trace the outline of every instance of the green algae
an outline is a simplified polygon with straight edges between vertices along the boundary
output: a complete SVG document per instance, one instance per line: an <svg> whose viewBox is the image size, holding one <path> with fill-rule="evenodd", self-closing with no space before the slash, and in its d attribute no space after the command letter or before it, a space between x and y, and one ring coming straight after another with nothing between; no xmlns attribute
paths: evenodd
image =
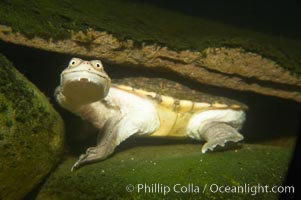
<svg viewBox="0 0 301 200"><path fill-rule="evenodd" d="M64 126L62 120L58 114L52 107L45 96L21 74L16 70L13 66L4 56L0 54L0 146L0 199L19 199L23 197L35 187L50 171L58 162L63 151Z"/></svg>
<svg viewBox="0 0 301 200"><path fill-rule="evenodd" d="M69 171L77 158L67 158L49 178L38 195L37 199L47 200L52 199L62 200L67 199L156 199L160 198L171 199L238 199L255 197L258 199L277 199L278 194L264 193L253 195L250 192L245 194L210 192L210 185L215 184L222 186L244 186L244 184L251 186L258 185L266 185L270 186L281 185L287 171L289 162L291 155L291 149L267 146L251 145L245 145L240 149L205 154L201 154L200 149L200 145L192 144L184 145L148 146L140 147L136 147L115 153L112 157L105 161L90 165L73 172ZM137 190L137 184L146 184L150 186L153 184L162 184L162 186L169 186L173 191L173 187L176 183L186 187L198 186L200 190L195 192L177 193L172 191L165 195L161 192L146 192ZM125 187L131 184L136 188L133 192L127 192ZM207 186L203 193L205 185Z"/></svg>
<svg viewBox="0 0 301 200"><path fill-rule="evenodd" d="M237 28L233 26L209 20L199 17L194 17L164 9L140 2L124 1L117 0L113 1L97 0L88 1L75 0L77 1L65 0L61 1L55 0L25 1L16 0L12 1L2 1L0 4L0 23L7 25L12 26L14 31L18 31L30 37L37 36L48 38L61 39L70 37L70 30L78 31L80 30L84 31L90 28L100 31L106 31L113 34L120 39L133 39L138 46L144 43L154 43L167 46L175 50L189 49L201 52L208 47L240 47L247 51L256 52L279 63L284 68L289 70L294 74L300 74L301 70L300 66L301 62L301 41L297 39L291 39L280 36L275 36L248 30Z"/></svg>

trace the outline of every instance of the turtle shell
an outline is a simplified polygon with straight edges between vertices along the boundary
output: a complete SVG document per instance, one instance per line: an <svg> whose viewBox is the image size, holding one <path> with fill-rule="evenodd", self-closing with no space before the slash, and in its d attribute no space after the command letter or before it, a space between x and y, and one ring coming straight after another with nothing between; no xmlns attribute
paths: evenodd
<svg viewBox="0 0 301 200"><path fill-rule="evenodd" d="M140 96L144 98L148 98L152 100L165 107L176 110L185 112L186 111L193 111L205 109L225 109L227 108L239 110L246 110L248 106L238 101L223 97L211 95L200 91L194 90L184 85L174 81L168 79L160 78L138 77L129 77L127 78L117 79L113 79L114 87L133 93Z"/></svg>

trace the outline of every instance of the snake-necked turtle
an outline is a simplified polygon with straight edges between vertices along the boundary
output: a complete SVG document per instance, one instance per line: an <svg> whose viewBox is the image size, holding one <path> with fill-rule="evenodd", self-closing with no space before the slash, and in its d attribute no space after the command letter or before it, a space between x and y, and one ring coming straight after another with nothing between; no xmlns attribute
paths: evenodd
<svg viewBox="0 0 301 200"><path fill-rule="evenodd" d="M103 134L97 146L88 148L85 154L81 155L79 159L72 168L72 170L80 167L86 164L103 160L107 158L121 142L134 135L174 137L189 137L194 139L207 141L202 148L203 153L213 149L218 145L224 148L225 142L238 142L244 138L238 131L241 127L245 119L245 115L244 108L237 104L230 104L206 102L195 102L187 100L181 100L168 96L142 90L123 85L111 85L111 79L104 70L103 66L100 60L87 61L77 58L72 58L68 67L61 74L61 79L60 86L56 87L55 95L57 102L63 107L89 121Z"/></svg>

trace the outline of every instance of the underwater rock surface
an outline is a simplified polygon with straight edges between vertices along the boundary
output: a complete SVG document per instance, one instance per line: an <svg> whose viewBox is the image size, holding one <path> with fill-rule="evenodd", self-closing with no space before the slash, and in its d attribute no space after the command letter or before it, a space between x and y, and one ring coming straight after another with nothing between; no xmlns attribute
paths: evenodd
<svg viewBox="0 0 301 200"><path fill-rule="evenodd" d="M20 73L12 65L1 53L0 56L0 199L21 199L36 186L40 183L45 176L57 165L63 152L64 142L64 125L62 119L49 102L47 98L31 83Z"/></svg>
<svg viewBox="0 0 301 200"><path fill-rule="evenodd" d="M15 1L9 3L5 2L0 4L0 39L4 41L50 51L100 59L111 64L144 68L177 75L203 84L243 91L251 91L256 93L290 99L301 102L301 55L299 50L301 46L300 38L287 38L282 36L258 32L199 17L194 17L177 12L173 12L144 3L124 1L92 1L88 4L83 1L52 1L44 0L36 3Z"/></svg>
<svg viewBox="0 0 301 200"><path fill-rule="evenodd" d="M277 59L273 60L251 51L246 50L238 44L236 48L215 47L209 45L203 50L199 52L197 51L185 50L179 51L155 44L151 45L135 45L135 40L128 40L124 41L120 40L108 33L91 30L86 34L82 32L76 33L69 39L65 39L57 41L49 40L38 37L29 38L19 33L13 33L11 27L0 26L0 38L4 41L50 51L87 57L93 57L112 64L116 64L122 66L131 66L139 68L145 68L160 72L175 74L193 81L203 84L243 91L250 91L258 93L297 101L301 103L301 82L300 75L293 70L284 69L284 65L277 63ZM92 36L93 40L88 42L78 41L78 37L88 38ZM289 60L287 65L292 66ZM286 57L282 54L281 58Z"/></svg>
<svg viewBox="0 0 301 200"><path fill-rule="evenodd" d="M211 184L216 184L220 186L240 186L245 184L251 186L260 184L270 186L281 185L286 173L291 154L291 149L278 147L254 145L245 145L240 149L204 154L201 153L199 144L179 144L175 145L133 147L116 153L110 158L102 162L90 165L73 172L69 171L77 158L71 157L67 158L49 178L38 194L37 200L98 199L142 199L169 198L220 199L238 199L254 197L250 193L246 194L211 192L209 188ZM151 187L152 185L169 186L172 190L164 196L161 187L161 192L153 192L137 191L137 184L145 184ZM255 194L257 199L277 199L278 194L268 193ZM177 193L173 191L173 185L179 184L185 188L190 187L190 192ZM133 192L127 192L125 187L132 188L132 184L135 187ZM207 188L203 194L203 188L207 183ZM175 189L180 191L180 186ZM196 186L200 188L198 193Z"/></svg>

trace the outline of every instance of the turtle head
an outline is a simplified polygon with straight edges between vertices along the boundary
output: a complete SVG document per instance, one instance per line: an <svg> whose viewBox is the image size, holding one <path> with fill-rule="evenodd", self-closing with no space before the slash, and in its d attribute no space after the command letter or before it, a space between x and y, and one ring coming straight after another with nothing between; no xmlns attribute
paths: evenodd
<svg viewBox="0 0 301 200"><path fill-rule="evenodd" d="M72 58L69 63L68 67L61 73L60 88L61 93L65 96L65 98L74 103L78 105L82 105L91 103L102 99L106 97L109 91L111 84L111 80L107 74L104 70L103 66L100 60L96 60L86 61L79 58Z"/></svg>

